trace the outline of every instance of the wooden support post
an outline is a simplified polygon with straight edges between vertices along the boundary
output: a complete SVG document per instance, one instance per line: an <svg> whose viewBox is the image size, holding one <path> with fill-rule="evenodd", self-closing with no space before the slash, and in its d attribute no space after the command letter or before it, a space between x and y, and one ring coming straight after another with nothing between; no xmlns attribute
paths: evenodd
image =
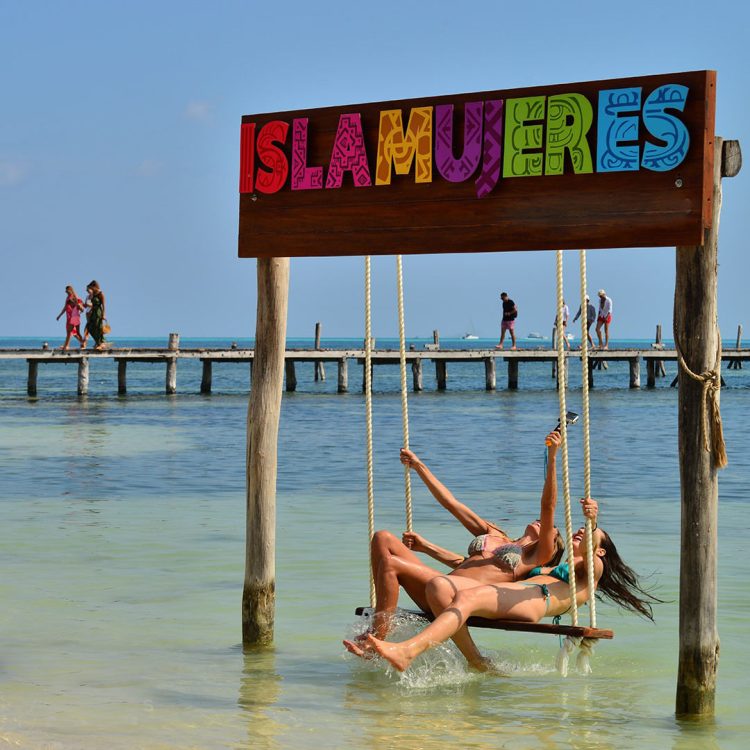
<svg viewBox="0 0 750 750"><path fill-rule="evenodd" d="M437 388L439 390L446 390L447 386L447 364L445 360L439 359L435 361Z"/></svg>
<svg viewBox="0 0 750 750"><path fill-rule="evenodd" d="M345 357L338 360L338 393L344 393L348 392L348 359Z"/></svg>
<svg viewBox="0 0 750 750"><path fill-rule="evenodd" d="M490 357L485 358L484 362L485 368L485 389L488 391L492 391L496 389L496 362L495 357L490 356Z"/></svg>
<svg viewBox="0 0 750 750"><path fill-rule="evenodd" d="M167 358L166 369L166 393L169 395L176 393L177 356L171 356ZM171 339L172 334L170 334Z"/></svg>
<svg viewBox="0 0 750 750"><path fill-rule="evenodd" d="M36 396L37 394L38 360L27 359L28 366L27 394L30 396Z"/></svg>
<svg viewBox="0 0 750 750"><path fill-rule="evenodd" d="M557 343L557 329L556 325L553 325L551 337L552 345L552 349L556 351ZM555 358L552 362L551 377L557 379L557 361Z"/></svg>
<svg viewBox="0 0 750 750"><path fill-rule="evenodd" d="M318 380L325 381L326 379L325 370L323 362L316 360L314 364L314 379L317 383ZM317 322L315 326L315 349L318 350L321 348L321 323Z"/></svg>
<svg viewBox="0 0 750 750"><path fill-rule="evenodd" d="M119 360L118 363L118 395L126 395L127 391L127 360Z"/></svg>
<svg viewBox="0 0 750 750"><path fill-rule="evenodd" d="M738 326L736 344L735 348L738 350L741 349L742 337L743 331L743 327L740 323ZM728 369L742 369L742 361L738 359L734 360L730 360L728 365Z"/></svg>
<svg viewBox="0 0 750 750"><path fill-rule="evenodd" d="M179 350L180 333L170 333L168 343L168 351L175 351Z"/></svg>
<svg viewBox="0 0 750 750"><path fill-rule="evenodd" d="M589 388L594 388L594 377L593 373L595 361L590 359L588 361L588 382Z"/></svg>
<svg viewBox="0 0 750 750"><path fill-rule="evenodd" d="M412 363L413 387L414 392L421 392L423 389L423 377L422 358L415 358Z"/></svg>
<svg viewBox="0 0 750 750"><path fill-rule="evenodd" d="M640 357L636 357L629 360L629 371L630 377L629 388L640 388Z"/></svg>
<svg viewBox="0 0 750 750"><path fill-rule="evenodd" d="M434 331L433 329L433 342L436 347L439 348L440 344L440 339L439 330L435 329Z"/></svg>
<svg viewBox="0 0 750 750"><path fill-rule="evenodd" d="M656 378L655 373L655 364L654 360L650 358L646 360L647 368L647 387L651 388L655 387L655 382Z"/></svg>
<svg viewBox="0 0 750 750"><path fill-rule="evenodd" d="M242 603L242 624L243 644L245 648L270 644L273 639L275 607L275 540L278 431L282 392L288 300L289 258L258 258L257 263L257 283L258 289L255 360L257 364L249 402L247 425L247 461L246 465L247 495L246 559Z"/></svg>
<svg viewBox="0 0 750 750"><path fill-rule="evenodd" d="M507 366L508 390L518 390L518 385L519 363L517 359L513 358L509 358L507 361Z"/></svg>
<svg viewBox="0 0 750 750"><path fill-rule="evenodd" d="M77 392L79 396L84 396L88 394L89 376L89 357L83 356L78 364Z"/></svg>
<svg viewBox="0 0 750 750"><path fill-rule="evenodd" d="M657 360L655 364L655 377L662 377L666 376L666 369L663 360ZM662 332L662 325L657 323L656 330L656 335L655 340L656 348L663 349Z"/></svg>
<svg viewBox="0 0 750 750"><path fill-rule="evenodd" d="M297 387L297 382L294 359L285 359L285 368L286 390L288 392L295 392Z"/></svg>
<svg viewBox="0 0 750 750"><path fill-rule="evenodd" d="M679 367L678 369L678 374L675 376L670 385L673 388L677 386L679 382Z"/></svg>
<svg viewBox="0 0 750 750"><path fill-rule="evenodd" d="M202 364L202 376L200 388L200 393L207 394L211 393L212 387L212 362L209 360L204 360Z"/></svg>
<svg viewBox="0 0 750 750"><path fill-rule="evenodd" d="M250 360L249 365L249 387L252 389L254 360Z"/></svg>
<svg viewBox="0 0 750 750"><path fill-rule="evenodd" d="M717 545L718 479L712 453L705 450L703 435L703 385L688 376L679 380L678 409L678 453L681 483L681 538L678 677L676 695L676 715L693 717L713 715L719 652L719 640L716 621L717 595ZM676 250L675 313L675 335L687 365L694 373L702 373L714 367L718 345L717 306L718 234L722 197L721 176L734 176L739 170L739 142L714 139L714 164L711 226L705 230L702 246L680 246Z"/></svg>

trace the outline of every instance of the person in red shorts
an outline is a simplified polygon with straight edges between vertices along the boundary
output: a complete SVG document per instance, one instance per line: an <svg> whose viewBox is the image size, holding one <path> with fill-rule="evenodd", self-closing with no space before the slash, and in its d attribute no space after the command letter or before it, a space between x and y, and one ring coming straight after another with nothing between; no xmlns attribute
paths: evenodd
<svg viewBox="0 0 750 750"><path fill-rule="evenodd" d="M502 292L500 298L502 302L503 312L503 318L501 324L501 335L499 343L495 348L502 349L504 344L504 339L507 331L510 333L512 344L511 350L516 350L516 339L514 329L515 320L518 313L515 302L510 298L506 292Z"/></svg>
<svg viewBox="0 0 750 750"><path fill-rule="evenodd" d="M608 349L609 339L609 328L612 317L612 300L606 294L604 289L598 290L599 302L599 306L598 310L596 331L599 347L604 349ZM603 345L601 330L604 326L604 343Z"/></svg>
<svg viewBox="0 0 750 750"><path fill-rule="evenodd" d="M83 302L77 295L72 286L68 285L65 289L66 293L66 299L63 308L56 318L58 321L64 313L66 316L66 338L64 343L60 348L63 350L68 350L72 335L76 337L81 345L81 349L85 348L84 340L80 332L80 314L83 309Z"/></svg>

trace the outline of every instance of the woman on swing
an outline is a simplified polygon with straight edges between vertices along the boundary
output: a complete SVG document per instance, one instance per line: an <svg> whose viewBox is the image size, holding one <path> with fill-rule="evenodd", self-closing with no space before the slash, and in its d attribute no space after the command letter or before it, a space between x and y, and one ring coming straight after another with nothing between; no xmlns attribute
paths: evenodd
<svg viewBox="0 0 750 750"><path fill-rule="evenodd" d="M457 519L474 537L469 546L467 556L460 555L432 544L416 533L406 532L400 540L388 531L379 531L374 534L371 545L371 559L376 595L373 635L382 640L388 633L392 616L398 604L399 587L403 587L415 603L425 612L431 609L427 594L428 583L437 577L447 580L454 592L484 584L496 584L523 580L539 565L555 566L561 558L564 544L553 522L557 498L556 455L561 442L560 433L556 430L545 437L548 450L548 468L542 492L539 519L529 524L520 538L512 539L498 526L480 517L452 494L414 453L406 449L401 449L400 458L404 465L415 470L437 501ZM473 666L481 669L484 662L467 631L458 646ZM422 552L453 569L447 577L422 562L413 552Z"/></svg>
<svg viewBox="0 0 750 750"><path fill-rule="evenodd" d="M492 619L509 619L525 622L537 622L544 617L564 614L572 607L568 580L570 564L564 563L553 568L546 566L533 570L530 577L522 581L458 588L445 576L433 578L426 586L427 603L437 618L417 635L403 642L389 643L368 633L361 642L343 641L350 653L368 659L375 651L400 671L404 671L418 655L451 637L466 656L468 630L465 623L471 615ZM584 499L584 515L592 520L593 530L594 592L589 590L584 527L573 536L572 558L576 579L576 599L579 606L598 591L622 607L653 620L650 601L660 601L642 589L637 576L621 559L610 537L601 529L596 528L597 507L593 499ZM484 662L467 656L473 666L482 667Z"/></svg>

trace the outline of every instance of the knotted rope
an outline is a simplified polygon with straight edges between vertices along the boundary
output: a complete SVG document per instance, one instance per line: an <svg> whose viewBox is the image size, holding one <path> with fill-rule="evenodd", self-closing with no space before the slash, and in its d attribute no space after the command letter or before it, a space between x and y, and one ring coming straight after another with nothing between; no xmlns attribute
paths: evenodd
<svg viewBox="0 0 750 750"><path fill-rule="evenodd" d="M675 346L680 367L690 378L702 384L702 433L705 450L711 453L716 468L720 469L726 467L728 463L724 438L720 407L721 376L720 371L722 348L720 332L717 328L717 350L715 363L713 369L707 370L700 374L694 373L688 366L684 359L675 329L674 334Z"/></svg>

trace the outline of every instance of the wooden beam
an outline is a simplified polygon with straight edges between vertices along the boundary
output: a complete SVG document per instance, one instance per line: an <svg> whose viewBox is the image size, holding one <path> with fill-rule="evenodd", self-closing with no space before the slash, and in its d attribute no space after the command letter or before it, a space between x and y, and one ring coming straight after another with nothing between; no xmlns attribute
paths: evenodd
<svg viewBox="0 0 750 750"><path fill-rule="evenodd" d="M247 503L246 558L242 605L242 634L244 648L271 644L273 638L275 607L275 541L278 432L283 383L289 276L289 258L257 260L257 307L254 381L250 395L247 422L246 496Z"/></svg>
<svg viewBox="0 0 750 750"><path fill-rule="evenodd" d="M678 450L681 484L681 537L678 677L676 695L676 715L681 716L709 716L714 714L716 680L719 654L719 641L716 618L717 598L717 541L718 485L717 469L711 452L705 450L703 430L703 389L701 383L684 376L679 379L678 408ZM722 196L721 177L724 168L722 139L714 138L712 221L704 233L703 244L698 246L678 246L676 252L675 321L676 344L681 347L687 366L695 373L703 373L714 368L719 343L717 317L718 234Z"/></svg>

